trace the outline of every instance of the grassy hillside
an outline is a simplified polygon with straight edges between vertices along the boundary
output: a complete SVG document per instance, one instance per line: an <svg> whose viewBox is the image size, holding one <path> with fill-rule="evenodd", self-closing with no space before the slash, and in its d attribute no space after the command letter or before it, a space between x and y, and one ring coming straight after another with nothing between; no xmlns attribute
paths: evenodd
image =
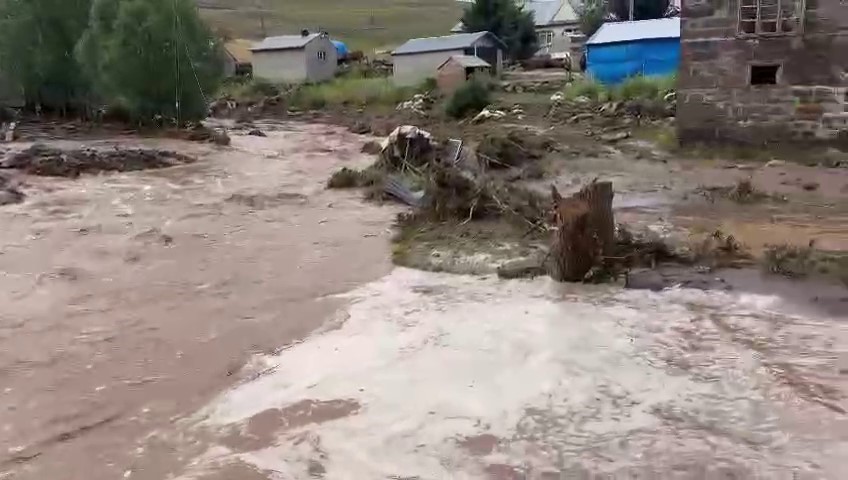
<svg viewBox="0 0 848 480"><path fill-rule="evenodd" d="M446 34L461 16L461 4L453 0L197 0L203 15L215 28L226 32L234 37L262 38L261 19L264 13L267 35L282 34L294 34L305 28L312 30L322 29L330 32L333 37L347 42L352 48L367 50L395 46L410 38Z"/></svg>

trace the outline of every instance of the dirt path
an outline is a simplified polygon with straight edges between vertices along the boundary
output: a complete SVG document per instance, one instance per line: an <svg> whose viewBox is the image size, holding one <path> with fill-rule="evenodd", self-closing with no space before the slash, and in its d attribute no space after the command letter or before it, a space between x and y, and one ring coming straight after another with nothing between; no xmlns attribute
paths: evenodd
<svg viewBox="0 0 848 480"><path fill-rule="evenodd" d="M26 203L0 209L0 301L4 306L0 322L0 479L117 479L132 469L138 441L155 429L167 429L172 419L195 409L232 382L249 355L272 350L312 331L332 316L338 301L326 298L383 275L389 270L387 247L392 210L361 204L356 193L325 192L323 185L330 172L349 162L368 161L359 154L362 139L337 128L302 124L277 127L267 138L234 136L233 147L221 150L189 143L125 139L97 143L143 144L199 156L199 163L167 170L85 177L76 180L29 178ZM159 479L180 463L179 452L157 456L157 465L137 478Z"/></svg>

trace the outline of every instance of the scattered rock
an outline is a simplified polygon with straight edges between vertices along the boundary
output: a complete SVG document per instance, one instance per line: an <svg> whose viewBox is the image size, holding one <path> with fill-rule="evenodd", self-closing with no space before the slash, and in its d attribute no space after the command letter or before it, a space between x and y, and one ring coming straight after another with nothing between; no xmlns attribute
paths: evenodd
<svg viewBox="0 0 848 480"><path fill-rule="evenodd" d="M263 137L267 137L267 136L264 132L259 129L251 129L247 134L247 135L252 136Z"/></svg>
<svg viewBox="0 0 848 480"><path fill-rule="evenodd" d="M548 274L542 260L535 258L528 258L526 259L520 259L509 261L498 267L497 272L499 278L507 279L526 278L533 278L538 276L542 276Z"/></svg>
<svg viewBox="0 0 848 480"><path fill-rule="evenodd" d="M416 94L410 100L402 102L396 106L396 110L400 111L405 110L421 115L426 115L428 111L435 102L435 101L429 93L423 94Z"/></svg>
<svg viewBox="0 0 848 480"><path fill-rule="evenodd" d="M25 196L19 189L17 180L7 175L0 175L0 206L20 203L24 200Z"/></svg>
<svg viewBox="0 0 848 480"><path fill-rule="evenodd" d="M371 133L371 127L368 123L361 121L357 121L350 127L350 131L355 134L362 134L362 135L366 134Z"/></svg>
<svg viewBox="0 0 848 480"><path fill-rule="evenodd" d="M602 134L598 137L603 141L608 142L615 142L630 138L632 132L628 131L622 131L618 132L614 132Z"/></svg>
<svg viewBox="0 0 848 480"><path fill-rule="evenodd" d="M763 166L768 167L781 167L786 165L786 162L782 160L774 159L769 161Z"/></svg>
<svg viewBox="0 0 848 480"><path fill-rule="evenodd" d="M378 154L383 150L383 145L377 141L373 140L365 143L362 147L361 152L368 154Z"/></svg>
<svg viewBox="0 0 848 480"><path fill-rule="evenodd" d="M481 123L485 121L492 120L497 120L505 118L507 114L500 110L496 110L485 108L472 119L472 123Z"/></svg>
<svg viewBox="0 0 848 480"><path fill-rule="evenodd" d="M802 189L806 191L815 191L819 189L820 185L818 182L807 182L803 184L802 185Z"/></svg>
<svg viewBox="0 0 848 480"><path fill-rule="evenodd" d="M666 268L659 269L639 269L627 273L625 279L625 288L632 289L658 291L670 288L688 288L704 290L717 290L728 291L734 289L725 280L709 273L689 268Z"/></svg>

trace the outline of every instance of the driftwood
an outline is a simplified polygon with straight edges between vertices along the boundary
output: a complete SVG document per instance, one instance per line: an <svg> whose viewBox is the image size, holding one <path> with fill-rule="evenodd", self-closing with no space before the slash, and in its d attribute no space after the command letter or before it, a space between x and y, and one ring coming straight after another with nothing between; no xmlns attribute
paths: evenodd
<svg viewBox="0 0 848 480"><path fill-rule="evenodd" d="M611 182L600 182L594 181L571 197L563 198L553 186L552 191L555 208L555 221L557 228L551 251L551 277L558 281L573 282L584 281L594 268L603 266L614 253L615 245L614 219L612 209L613 191Z"/></svg>

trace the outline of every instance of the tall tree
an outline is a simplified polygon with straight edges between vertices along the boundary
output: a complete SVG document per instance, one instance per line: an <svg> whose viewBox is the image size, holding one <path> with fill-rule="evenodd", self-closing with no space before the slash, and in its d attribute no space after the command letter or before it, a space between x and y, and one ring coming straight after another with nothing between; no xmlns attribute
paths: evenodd
<svg viewBox="0 0 848 480"><path fill-rule="evenodd" d="M604 0L570 0L571 5L578 17L581 31L587 38L591 37L600 27L604 23L604 19L606 14L606 9Z"/></svg>
<svg viewBox="0 0 848 480"><path fill-rule="evenodd" d="M74 57L74 48L86 28L91 0L0 0L0 69L14 82L22 86L27 102L63 112L84 107L89 89L87 81Z"/></svg>
<svg viewBox="0 0 848 480"><path fill-rule="evenodd" d="M472 32L489 31L498 37L507 45L509 57L515 59L525 59L535 54L538 49L538 40L535 30L535 23L532 11L526 11L513 0L477 0L465 10L462 19L465 32Z"/></svg>
<svg viewBox="0 0 848 480"><path fill-rule="evenodd" d="M122 106L137 121L146 122L158 117L183 121L203 119L207 112L206 96L215 91L222 72L220 51L211 32L199 17L192 0L96 0L91 10L90 29L79 43L76 53L85 70L97 87L108 99L110 104Z"/></svg>

